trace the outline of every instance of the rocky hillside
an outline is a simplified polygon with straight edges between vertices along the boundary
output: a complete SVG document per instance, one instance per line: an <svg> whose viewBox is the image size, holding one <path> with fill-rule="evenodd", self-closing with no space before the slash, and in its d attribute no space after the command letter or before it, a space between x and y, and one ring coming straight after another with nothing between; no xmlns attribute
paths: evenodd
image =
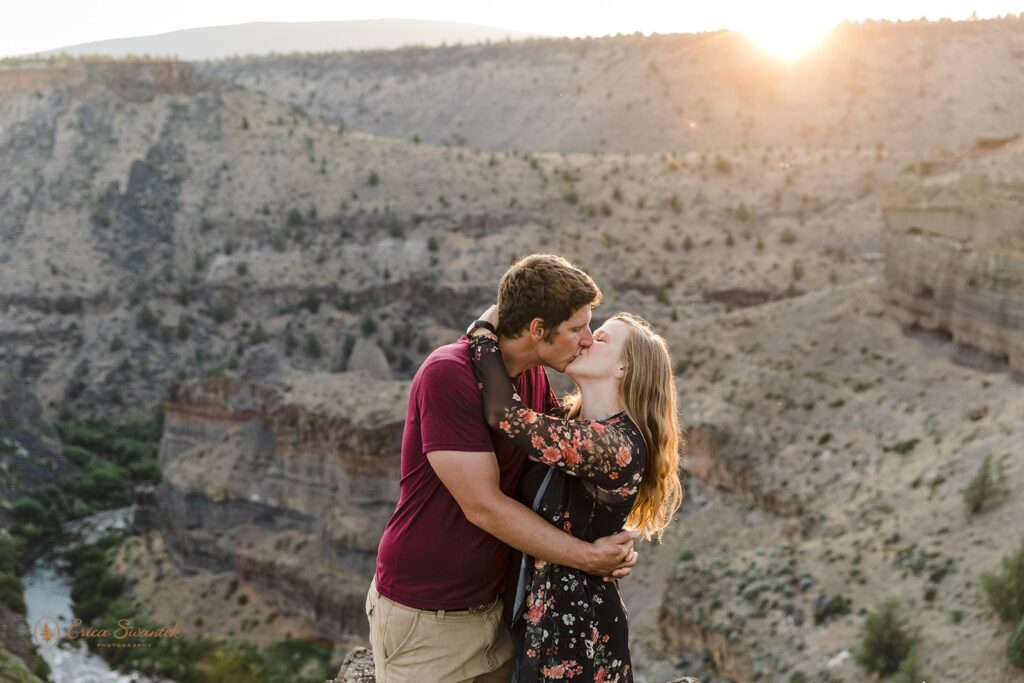
<svg viewBox="0 0 1024 683"><path fill-rule="evenodd" d="M272 22L251 22L242 24L184 29L161 34L77 44L39 53L43 57L52 55L124 57L134 55L173 57L186 60L220 58L231 56L335 50L393 49L408 45L431 46L525 38L528 34L497 28L464 23L399 19L381 19L356 21Z"/></svg>
<svg viewBox="0 0 1024 683"><path fill-rule="evenodd" d="M1016 681L1002 654L1007 628L986 607L979 576L1019 543L1023 405L1011 363L1017 325L1013 256L1019 248L1018 147L988 149L1018 125L1020 20L846 27L827 57L779 72L727 34L574 41L205 64L129 61L10 65L0 74L0 358L40 401L42 415L118 415L130 407L165 404L161 485L140 492L137 531L117 558L138 603L158 621L189 623L192 634L244 637L260 644L301 633L342 641L362 636L361 602L378 537L396 494L397 448L407 381L430 348L449 340L492 299L496 279L514 256L536 251L560 252L589 270L606 294L595 323L620 309L644 314L672 344L680 393L680 417L689 435L687 503L662 546L644 545L642 565L624 586L639 681L658 683L690 673L706 683L864 679L851 659L864 617L885 594L899 595L923 635L922 650L933 680ZM393 111L417 81L432 130L396 116L390 138L359 131L349 113L373 78ZM1006 493L968 515L961 490L990 455ZM456 106L479 119L480 138L452 140ZM289 92L303 67L325 109ZM666 119L673 93L684 98L681 129ZM966 345L986 350L987 365L961 365ZM248 89L257 71L285 91ZM566 88L546 93L555 78L547 60L558 61ZM920 165L945 146L956 161ZM535 144L548 149L618 149L614 152L522 151ZM943 329L956 342L908 327ZM626 143L598 148L596 134ZM345 84L336 64L358 71ZM475 103L507 102L500 112Z"/></svg>
<svg viewBox="0 0 1024 683"><path fill-rule="evenodd" d="M537 151L648 152L794 146L883 148L921 153L958 150L980 137L1022 132L1019 112L1024 105L1024 17L970 22L873 22L841 26L820 50L790 67L767 58L740 35L728 32L587 39L537 40L507 44L340 54L289 55L225 60L202 65L204 73L258 90L303 108L311 114L352 129L438 144Z"/></svg>
<svg viewBox="0 0 1024 683"><path fill-rule="evenodd" d="M1017 373L1024 373L1024 140L998 139L985 142L988 149L974 150L967 158L914 164L886 189L881 202L889 230L886 234L887 274L893 313L907 325L934 331L952 341L959 358L967 362L1009 364Z"/></svg>
<svg viewBox="0 0 1024 683"><path fill-rule="evenodd" d="M3 358L32 386L48 412L115 413L127 405L160 402L170 381L236 368L244 348L267 339L299 369L326 371L344 370L362 338L379 376L409 377L427 351L448 339L493 296L494 281L514 255L540 250L558 251L580 261L613 294L608 305L633 308L657 317L771 298L796 282L800 290L870 273L872 266L855 254L879 252L874 188L904 162L897 156L866 149L766 149L666 155L580 155L473 152L346 132L257 93L207 83L186 63L78 63L1 71L4 136L0 149L6 193L0 235Z"/></svg>
<svg viewBox="0 0 1024 683"><path fill-rule="evenodd" d="M12 371L0 368L0 529L13 522L11 503L20 497L79 469L63 455L60 437L53 425L44 419L42 407L37 399Z"/></svg>
<svg viewBox="0 0 1024 683"><path fill-rule="evenodd" d="M375 381L359 373L299 373L282 366L268 343L249 350L237 377L176 385L165 407L165 432L160 448L162 480L155 491L140 490L134 531L146 535L123 546L116 569L134 579L136 593L151 610L153 619L195 626L206 621L225 635L246 635L259 641L260 631L284 631L334 642L365 638L364 605L380 534L397 501L400 448L408 383ZM183 601L173 597L210 587L202 576L226 572L243 580L241 590L253 601L243 614L218 614L209 600ZM165 571L154 558L162 558L169 565Z"/></svg>
<svg viewBox="0 0 1024 683"><path fill-rule="evenodd" d="M786 680L798 670L810 680L864 680L852 658L865 614L886 596L898 596L923 634L923 657L934 680L1017 681L1020 675L1003 656L1007 630L991 613L981 589L981 573L999 570L1000 558L1020 543L1021 500L1024 399L1019 385L1007 372L984 372L955 364L948 345L904 334L898 321L887 314L889 289L883 278L871 278L695 323L677 353L700 349L702 364L684 380L682 415L690 427L690 467L694 477L689 507L667 552L672 563L657 612L657 633L665 640L665 652L704 651L707 667L738 680ZM1010 495L971 515L962 492L990 455Z"/></svg>

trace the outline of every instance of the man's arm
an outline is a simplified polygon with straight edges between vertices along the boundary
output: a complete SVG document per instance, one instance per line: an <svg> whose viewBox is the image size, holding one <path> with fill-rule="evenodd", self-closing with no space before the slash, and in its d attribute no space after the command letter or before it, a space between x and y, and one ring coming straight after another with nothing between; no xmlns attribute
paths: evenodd
<svg viewBox="0 0 1024 683"><path fill-rule="evenodd" d="M505 495L499 488L499 470L494 452L431 451L426 456L438 476L456 500L469 521L507 544L544 561L578 569L595 575L618 578L625 577L636 563L636 554L632 548L632 533L623 532L588 543L551 525L528 507Z"/></svg>

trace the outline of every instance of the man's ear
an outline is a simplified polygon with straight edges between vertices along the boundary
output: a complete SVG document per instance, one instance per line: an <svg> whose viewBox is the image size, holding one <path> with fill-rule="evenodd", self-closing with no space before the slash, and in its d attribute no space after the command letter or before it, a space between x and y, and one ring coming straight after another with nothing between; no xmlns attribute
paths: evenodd
<svg viewBox="0 0 1024 683"><path fill-rule="evenodd" d="M536 317L531 320L529 328L529 332L532 340L538 342L542 340L546 332L543 319L539 317Z"/></svg>

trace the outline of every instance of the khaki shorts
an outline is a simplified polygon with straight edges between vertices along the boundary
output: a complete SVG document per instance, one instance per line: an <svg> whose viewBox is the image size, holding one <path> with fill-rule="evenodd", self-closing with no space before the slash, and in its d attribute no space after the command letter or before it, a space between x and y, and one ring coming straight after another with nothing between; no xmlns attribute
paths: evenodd
<svg viewBox="0 0 1024 683"><path fill-rule="evenodd" d="M503 603L500 598L484 611L431 611L410 608L392 601L377 592L375 582L371 582L366 601L366 608L377 683L508 683L512 670L513 644L502 620Z"/></svg>

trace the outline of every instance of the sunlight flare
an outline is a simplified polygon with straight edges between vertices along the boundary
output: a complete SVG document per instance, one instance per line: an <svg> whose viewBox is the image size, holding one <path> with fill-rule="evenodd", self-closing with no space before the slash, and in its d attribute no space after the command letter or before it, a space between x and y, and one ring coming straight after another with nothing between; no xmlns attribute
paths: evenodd
<svg viewBox="0 0 1024 683"><path fill-rule="evenodd" d="M773 16L740 29L740 33L747 37L757 48L786 63L791 64L816 48L827 40L835 28L834 24L809 17Z"/></svg>

